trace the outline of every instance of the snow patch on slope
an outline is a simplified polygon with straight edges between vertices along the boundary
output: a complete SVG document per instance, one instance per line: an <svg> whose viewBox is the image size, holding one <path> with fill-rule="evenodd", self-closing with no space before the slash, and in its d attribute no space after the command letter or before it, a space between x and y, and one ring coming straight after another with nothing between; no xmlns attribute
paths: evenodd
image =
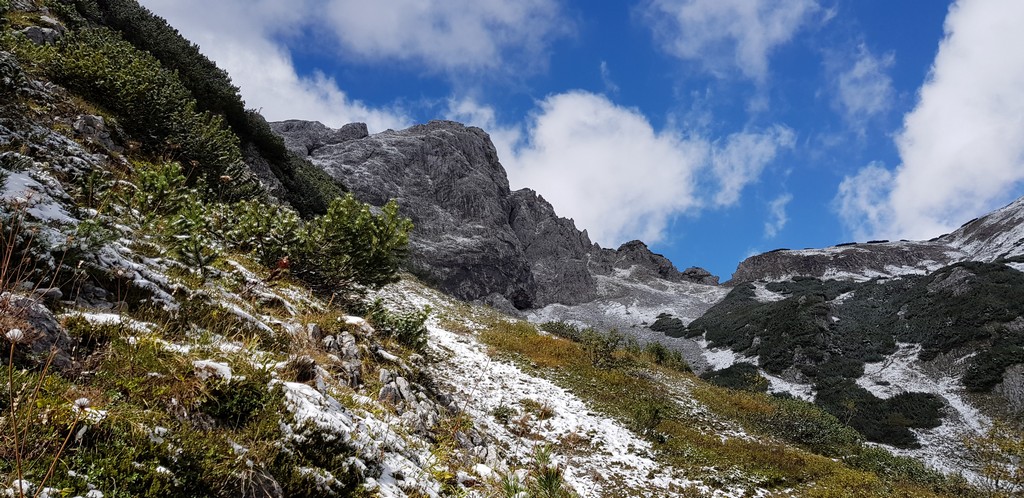
<svg viewBox="0 0 1024 498"><path fill-rule="evenodd" d="M898 350L881 362L865 364L865 374L856 383L880 398L887 399L905 392L922 392L937 395L949 405L941 426L933 429L914 429L922 445L921 449L904 449L887 447L892 453L916 458L937 469L947 473L964 472L963 464L959 458L963 450L961 438L964 434L981 433L991 424L990 420L963 398L964 388L960 382L957 370L962 367L966 358L961 358L952 362L953 366L943 369L919 361L918 356L922 345L909 343L898 343Z"/></svg>

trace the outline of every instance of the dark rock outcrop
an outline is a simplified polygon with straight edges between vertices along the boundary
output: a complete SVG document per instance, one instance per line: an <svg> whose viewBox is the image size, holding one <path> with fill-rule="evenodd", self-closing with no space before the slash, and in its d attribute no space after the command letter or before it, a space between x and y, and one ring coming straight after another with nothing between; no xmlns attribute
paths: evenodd
<svg viewBox="0 0 1024 498"><path fill-rule="evenodd" d="M576 304L595 300L600 291L595 275L610 275L617 269L673 281L713 282L715 278L703 271L679 272L665 257L654 254L639 240L625 244L618 250L603 249L591 242L586 232L577 230L572 220L558 217L550 203L528 188L513 192L489 136L483 130L450 121L433 121L404 130L368 135L364 124L356 123L334 130L315 122L287 121L270 124L292 151L309 160L349 187L360 200L378 206L396 198L403 215L411 218L415 227L410 240L409 270L447 292L466 300L483 300L504 307L509 303L517 309L537 308L551 303Z"/></svg>

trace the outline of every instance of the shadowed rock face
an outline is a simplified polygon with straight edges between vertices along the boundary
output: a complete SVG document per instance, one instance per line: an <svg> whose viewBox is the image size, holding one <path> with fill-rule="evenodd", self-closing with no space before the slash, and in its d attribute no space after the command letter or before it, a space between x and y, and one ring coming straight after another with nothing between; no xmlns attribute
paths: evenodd
<svg viewBox="0 0 1024 498"><path fill-rule="evenodd" d="M411 218L415 226L410 242L409 270L462 300L484 299L499 306L506 302L519 309L535 308L551 303L576 304L591 301L600 295L594 275L608 275L616 268L641 267L653 277L676 281L692 278L707 283L711 275L700 271L681 274L666 258L652 253L639 240L624 245L617 251L598 247L568 219L558 217L549 203L529 188L513 192L488 135L481 129L449 121L433 121L404 130L368 135L363 124L350 124L336 131L314 122L289 121L270 124L285 140L287 146L345 184L359 199L378 207L395 198L403 215Z"/></svg>

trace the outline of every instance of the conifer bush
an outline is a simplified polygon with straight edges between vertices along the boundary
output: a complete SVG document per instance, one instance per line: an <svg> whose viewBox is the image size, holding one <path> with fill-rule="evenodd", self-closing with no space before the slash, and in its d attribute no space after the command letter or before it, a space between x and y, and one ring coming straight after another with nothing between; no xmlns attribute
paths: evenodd
<svg viewBox="0 0 1024 498"><path fill-rule="evenodd" d="M302 244L304 228L300 219L294 211L284 206L268 204L260 201L242 201L231 207L231 226L226 227L224 235L229 244L240 250L253 253L264 266L271 267L286 257L293 257Z"/></svg>
<svg viewBox="0 0 1024 498"><path fill-rule="evenodd" d="M380 299L375 299L364 312L367 319L374 324L377 331L416 351L423 351L426 347L428 334L425 323L432 309L428 308L405 313L389 311Z"/></svg>
<svg viewBox="0 0 1024 498"><path fill-rule="evenodd" d="M326 214L307 223L302 247L294 265L296 274L317 290L330 292L340 290L357 290L361 287L377 288L396 281L400 263L407 253L408 235L412 227L411 221L398 215L398 205L392 200L380 210L380 214L374 214L369 206L356 200L349 194L332 201Z"/></svg>
<svg viewBox="0 0 1024 498"><path fill-rule="evenodd" d="M160 61L148 53L137 49L113 31L104 28L84 29L67 34L54 47L26 48L25 52L52 78L71 90L111 111L126 130L142 140L145 150L154 154L166 154L186 165L185 174L192 180L204 178L222 198L229 200L253 196L259 191L259 186L242 164L238 139L227 127L221 116L200 110L193 96L174 73L162 67Z"/></svg>

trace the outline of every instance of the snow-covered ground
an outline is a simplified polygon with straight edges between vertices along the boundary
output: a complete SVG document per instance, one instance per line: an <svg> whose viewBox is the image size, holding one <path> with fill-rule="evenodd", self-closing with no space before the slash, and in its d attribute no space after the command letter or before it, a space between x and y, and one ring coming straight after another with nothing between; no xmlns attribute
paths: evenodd
<svg viewBox="0 0 1024 498"><path fill-rule="evenodd" d="M440 326L437 316L455 316L452 310L459 305L431 290L403 283L393 288L405 302L421 307L428 305L439 312L429 321L430 345L437 360L432 369L443 389L455 397L459 406L503 448L510 464L528 460L536 446L551 445L555 454L553 459L565 468L565 480L581 497L628 496L672 496L686 488L695 487L710 496L722 497L744 495L740 488L732 490L713 489L656 460L650 444L617 421L591 409L584 400L546 379L529 373L512 363L490 356L486 346L477 341L473 329L480 326L471 319L463 319L464 331L456 332ZM543 420L531 419L519 411L515 417L528 424L530 435L514 434L512 424L506 425L496 419L494 413L498 409L519 407L524 399L539 403L551 414ZM704 413L707 419L715 418L680 385L665 386L687 413ZM737 425L724 424L718 432L724 437L749 437Z"/></svg>

